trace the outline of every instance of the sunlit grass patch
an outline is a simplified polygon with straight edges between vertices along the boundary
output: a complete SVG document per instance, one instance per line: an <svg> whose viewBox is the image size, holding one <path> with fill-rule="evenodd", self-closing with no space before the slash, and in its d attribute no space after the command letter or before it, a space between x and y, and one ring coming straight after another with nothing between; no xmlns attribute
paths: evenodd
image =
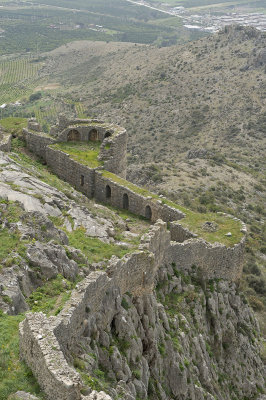
<svg viewBox="0 0 266 400"><path fill-rule="evenodd" d="M87 143L83 142L73 142L75 143L67 142L62 143L58 143L50 146L50 147L55 149L60 150L69 154L72 159L90 167L95 168L103 165L103 162L99 161L98 158L101 142L91 142Z"/></svg>
<svg viewBox="0 0 266 400"><path fill-rule="evenodd" d="M90 263L97 262L110 259L114 255L120 258L129 252L129 249L125 246L119 246L112 243L105 243L98 239L98 238L86 236L86 229L81 227L72 232L68 233L69 245L74 247L80 249L87 258Z"/></svg>
<svg viewBox="0 0 266 400"><path fill-rule="evenodd" d="M28 297L27 302L30 307L31 311L36 312L41 311L48 314L50 313L56 315L62 308L65 302L69 299L71 294L71 290L75 287L75 283L68 280L59 274L56 278L50 280L42 286L38 288Z"/></svg>
<svg viewBox="0 0 266 400"><path fill-rule="evenodd" d="M24 319L24 315L10 316L5 314L4 315L0 309L0 400L6 400L10 394L20 390L34 394L44 398L41 394L40 388L36 380L29 369L24 363L20 361L19 354L19 323Z"/></svg>
<svg viewBox="0 0 266 400"><path fill-rule="evenodd" d="M13 134L19 134L23 128L25 128L27 125L27 119L25 118L12 117L8 117L0 120L0 127L1 125L4 129L6 131Z"/></svg>

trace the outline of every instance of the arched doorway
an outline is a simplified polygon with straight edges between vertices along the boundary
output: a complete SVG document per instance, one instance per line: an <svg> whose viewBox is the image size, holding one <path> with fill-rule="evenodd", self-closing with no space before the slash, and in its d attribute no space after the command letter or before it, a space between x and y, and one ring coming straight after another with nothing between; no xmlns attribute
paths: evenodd
<svg viewBox="0 0 266 400"><path fill-rule="evenodd" d="M98 131L96 129L92 129L89 133L89 136L88 137L90 141L96 141L100 140L98 138Z"/></svg>
<svg viewBox="0 0 266 400"><path fill-rule="evenodd" d="M80 134L77 130L73 129L69 131L67 137L67 141L80 141Z"/></svg>
<svg viewBox="0 0 266 400"><path fill-rule="evenodd" d="M111 197L111 189L109 185L107 185L105 189L105 191L106 199L112 198Z"/></svg>
<svg viewBox="0 0 266 400"><path fill-rule="evenodd" d="M150 206L148 204L145 209L145 218L149 220L151 220L152 216L152 211Z"/></svg>
<svg viewBox="0 0 266 400"><path fill-rule="evenodd" d="M111 136L111 132L106 132L104 136L104 138L107 138Z"/></svg>
<svg viewBox="0 0 266 400"><path fill-rule="evenodd" d="M128 210L129 206L129 199L127 194L125 193L123 196L123 209L124 209Z"/></svg>

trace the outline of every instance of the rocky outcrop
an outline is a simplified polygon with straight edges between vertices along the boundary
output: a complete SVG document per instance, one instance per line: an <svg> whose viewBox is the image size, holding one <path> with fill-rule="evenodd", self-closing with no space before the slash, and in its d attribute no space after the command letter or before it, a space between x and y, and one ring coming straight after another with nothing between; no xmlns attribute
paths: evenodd
<svg viewBox="0 0 266 400"><path fill-rule="evenodd" d="M48 380L42 370L40 380L49 398L72 399L70 395L65 396L51 380L51 376L64 382L71 377L70 386L88 393L95 387L108 393L114 399L121 397L128 400L143 399L193 399L198 400L209 399L230 400L234 398L252 398L264 388L264 375L263 368L259 355L259 328L252 312L245 300L238 291L236 285L225 281L204 281L197 270L187 275L183 275L174 267L170 265L158 269L156 291L138 290L134 294L135 282L121 290L115 277L108 278L102 273L92 276L77 289L57 320L54 316L48 319L42 314L29 314L21 326L21 349L23 356L38 377L37 366L42 352L46 359L41 359L48 369L53 368ZM55 372L54 365L62 356L77 367L83 379L83 384L68 365ZM32 346L32 340L36 345L34 356L28 351ZM82 395L75 391L74 399L80 399ZM116 264L117 276L121 278L120 269ZM84 398L94 398L93 392ZM48 343L53 343L52 350Z"/></svg>
<svg viewBox="0 0 266 400"><path fill-rule="evenodd" d="M259 336L257 323L248 305L238 292L236 284L218 279L209 281L204 274L204 265L198 268L188 256L178 266L169 256L172 246L193 246L193 240L189 239L183 243L171 242L165 223L158 221L142 239L139 250L119 260L112 258L105 272L96 271L90 274L78 285L71 298L57 317L48 318L41 314L28 314L20 327L21 354L34 373L50 399L71 400L72 396L58 393L57 381L71 381L71 387L76 388L74 399L80 399L83 393L89 393L93 389L107 391L113 400L120 397L129 400L153 398L158 399L208 399L231 400L231 394L254 396L264 383L262 365L259 355ZM68 367L55 374L53 366L56 362L58 353L49 347L49 337L60 350L60 357L68 361ZM196 240L196 248L188 251L199 260L203 256ZM73 364L78 370L83 380L71 379ZM40 373L37 360L42 359L46 366L47 374ZM41 326L48 330L41 330L41 343L37 344ZM36 350L33 357L28 349L33 346ZM189 268L182 269L182 263L191 263Z"/></svg>

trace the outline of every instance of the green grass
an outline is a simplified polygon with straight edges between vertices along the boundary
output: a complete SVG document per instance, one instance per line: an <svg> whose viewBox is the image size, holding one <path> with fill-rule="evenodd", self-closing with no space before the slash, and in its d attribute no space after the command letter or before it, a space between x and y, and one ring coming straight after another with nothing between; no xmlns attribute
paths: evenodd
<svg viewBox="0 0 266 400"><path fill-rule="evenodd" d="M114 255L120 258L129 252L129 249L122 246L118 246L110 243L104 243L97 238L87 236L84 228L79 228L74 231L67 233L69 240L69 245L74 247L80 249L87 258L90 263L102 261L106 259L110 259Z"/></svg>
<svg viewBox="0 0 266 400"><path fill-rule="evenodd" d="M81 142L66 142L62 143L58 143L50 146L50 147L55 149L60 150L70 155L72 159L92 168L95 168L103 165L103 162L97 160L97 156L98 158L101 142L91 142L87 143Z"/></svg>
<svg viewBox="0 0 266 400"><path fill-rule="evenodd" d="M30 62L30 58L18 58L7 60L0 61L0 104L7 103L18 100L30 94L34 87L34 82L38 77L38 70L41 66L40 63L34 63Z"/></svg>
<svg viewBox="0 0 266 400"><path fill-rule="evenodd" d="M27 125L27 119L25 118L7 117L9 118L4 118L0 120L0 126L1 126L8 132L14 134L19 134L23 128L25 128Z"/></svg>
<svg viewBox="0 0 266 400"><path fill-rule="evenodd" d="M39 386L36 380L29 369L24 363L20 361L19 354L19 334L18 327L20 322L24 319L24 315L13 316L5 315L0 311L0 400L6 400L10 394L20 390L28 392L42 397Z"/></svg>
<svg viewBox="0 0 266 400"><path fill-rule="evenodd" d="M62 308L65 302L69 299L71 294L71 289L75 288L75 283L69 281L59 274L56 278L49 281L42 286L38 288L28 297L27 302L30 307L31 311L35 312L39 312L41 311L47 314L53 314L57 315Z"/></svg>
<svg viewBox="0 0 266 400"><path fill-rule="evenodd" d="M136 193L145 197L152 197L153 200L160 200L162 203L179 210L186 214L186 217L180 220L179 223L186 227L194 233L195 233L210 243L219 242L228 246L232 246L237 243L239 243L243 236L241 232L241 223L232 219L232 218L216 213L197 213L177 204L170 200L162 198L144 188L139 187L130 182L119 177L114 174L104 170L101 172L104 177L112 180L117 183L126 187ZM202 229L202 225L207 221L211 221L218 224L218 230L215 232L207 232ZM232 236L226 236L224 235L231 231Z"/></svg>
<svg viewBox="0 0 266 400"><path fill-rule="evenodd" d="M11 252L15 249L16 249L19 244L20 240L20 237L18 233L14 233L10 234L7 229L4 229L0 231L0 244L1 242L0 249L0 262L1 262L6 258L8 257Z"/></svg>

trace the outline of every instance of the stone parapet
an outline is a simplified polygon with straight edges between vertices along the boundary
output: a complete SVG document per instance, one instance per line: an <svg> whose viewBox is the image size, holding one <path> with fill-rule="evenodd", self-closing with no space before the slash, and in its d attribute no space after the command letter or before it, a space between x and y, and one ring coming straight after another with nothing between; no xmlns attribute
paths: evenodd
<svg viewBox="0 0 266 400"><path fill-rule="evenodd" d="M188 239L197 237L197 235L191 232L186 228L182 226L182 225L175 221L174 221L170 223L170 227L171 239L173 241L179 242L183 242Z"/></svg>
<svg viewBox="0 0 266 400"><path fill-rule="evenodd" d="M202 239L188 239L181 243L176 242L172 242L168 254L168 263L175 263L177 270L189 271L193 266L197 268L205 279L215 279L213 278L223 279L231 281L238 281L240 278L242 273L244 258L245 236L240 242L232 247L227 247L219 243L210 244Z"/></svg>
<svg viewBox="0 0 266 400"><path fill-rule="evenodd" d="M53 332L57 319L54 317L47 318L43 313L29 313L20 325L20 354L34 373L37 378L40 385L45 391L49 399L78 400L81 398L80 390L82 386L82 382L77 372L68 364L57 339Z"/></svg>
<svg viewBox="0 0 266 400"><path fill-rule="evenodd" d="M100 318L102 326L106 327L110 325L121 304L122 297L126 292L138 297L151 294L154 288L157 273L162 265L173 264L179 271L188 271L192 268L197 268L202 276L232 280L238 280L241 274L244 249L244 240L230 249L220 244L211 244L199 239L189 239L181 243L171 241L171 237L165 222L160 220L142 237L139 250L127 255L120 260L113 256L108 264L106 271L94 271L80 283L72 293L71 297L57 317L48 317L41 313L27 314L25 319L20 325L20 348L22 357L32 370L38 381L50 400L79 400L81 396L82 380L67 361L71 363L72 353L77 346L81 337L92 337L94 333L95 321Z"/></svg>
<svg viewBox="0 0 266 400"><path fill-rule="evenodd" d="M2 135L0 131L0 151L9 152L11 151L11 145L12 135L10 134L3 133Z"/></svg>
<svg viewBox="0 0 266 400"><path fill-rule="evenodd" d="M23 136L26 142L27 148L32 152L43 159L44 160L46 160L46 150L47 146L51 144L56 143L56 140L52 138L47 135L31 131L28 129L24 128L23 131Z"/></svg>
<svg viewBox="0 0 266 400"><path fill-rule="evenodd" d="M47 146L46 148L45 157L47 165L49 165L53 171L59 178L64 180L69 183L75 188L83 193L88 197L91 198L94 196L95 184L95 169L84 165L74 160L66 153L62 151Z"/></svg>

